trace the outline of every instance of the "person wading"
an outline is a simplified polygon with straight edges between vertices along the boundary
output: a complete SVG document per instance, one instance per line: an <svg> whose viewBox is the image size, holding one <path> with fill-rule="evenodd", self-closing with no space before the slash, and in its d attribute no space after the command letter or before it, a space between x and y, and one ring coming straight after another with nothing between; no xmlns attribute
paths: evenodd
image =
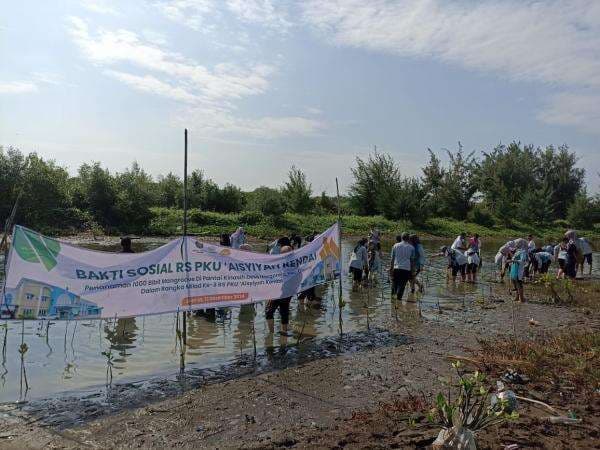
<svg viewBox="0 0 600 450"><path fill-rule="evenodd" d="M290 297L267 301L265 310L265 314L269 332L272 336L274 332L274 314L277 309L279 310L281 324L280 331L280 335L288 337L288 330L290 306L291 297ZM280 248L280 254L283 254L292 251L292 247L287 245Z"/></svg>
<svg viewBox="0 0 600 450"><path fill-rule="evenodd" d="M409 234L405 232L400 236L396 236L397 243L393 246L391 251L390 274L392 281L392 294L396 294L398 300L402 299L405 289L407 283L412 279L415 268L415 248L409 241Z"/></svg>
<svg viewBox="0 0 600 450"><path fill-rule="evenodd" d="M120 241L121 249L120 253L135 253L133 249L132 248L132 241L131 237L122 237Z"/></svg>

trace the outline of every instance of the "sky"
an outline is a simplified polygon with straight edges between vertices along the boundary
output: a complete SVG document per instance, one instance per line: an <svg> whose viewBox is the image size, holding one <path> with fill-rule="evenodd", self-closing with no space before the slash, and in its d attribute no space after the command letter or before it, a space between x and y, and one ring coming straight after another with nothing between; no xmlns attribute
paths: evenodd
<svg viewBox="0 0 600 450"><path fill-rule="evenodd" d="M300 0L80 0L44 1L22 0L3 3L0 19L0 143L53 159L74 174L81 163L99 161L112 171L123 171L135 160L152 175L183 172L183 128L189 128L190 170L200 169L219 184L232 183L247 189L282 185L292 164L305 171L314 191L333 193L337 176L343 192L349 187L355 157L365 157L376 148L395 157L405 175L417 175L428 159L427 148L443 156L445 149L456 150L460 140L465 150L488 151L500 143L519 142L540 146L568 144L580 157L580 166L586 168L589 191L600 190L600 0Z"/></svg>

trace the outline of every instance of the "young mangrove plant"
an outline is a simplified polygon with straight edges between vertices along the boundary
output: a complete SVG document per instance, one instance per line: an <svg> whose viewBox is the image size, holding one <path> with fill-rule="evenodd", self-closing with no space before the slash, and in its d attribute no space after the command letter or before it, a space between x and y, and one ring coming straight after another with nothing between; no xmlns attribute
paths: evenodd
<svg viewBox="0 0 600 450"><path fill-rule="evenodd" d="M453 385L451 379L448 384L448 394L440 393L436 396L435 406L430 413L429 417L431 421L437 422L443 427L433 445L435 449L449 448L458 449L476 449L475 434L481 430L509 419L517 419L519 414L515 411L511 411L507 401L498 398L494 403L490 401L490 389L485 382L485 376L477 371L471 374L464 374L461 369L461 364L458 360L452 364L458 377L458 382ZM451 396L452 389L458 391L453 400Z"/></svg>

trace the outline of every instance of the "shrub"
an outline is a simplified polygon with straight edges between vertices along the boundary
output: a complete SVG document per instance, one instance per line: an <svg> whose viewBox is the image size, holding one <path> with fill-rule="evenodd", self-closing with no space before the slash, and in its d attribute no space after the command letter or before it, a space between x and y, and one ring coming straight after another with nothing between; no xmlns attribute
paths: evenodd
<svg viewBox="0 0 600 450"><path fill-rule="evenodd" d="M263 218L263 215L257 211L246 211L238 215L238 219L241 225L256 225L260 223Z"/></svg>
<svg viewBox="0 0 600 450"><path fill-rule="evenodd" d="M492 214L488 210L481 206L477 204L468 214L468 221L476 224L490 228L495 225L495 221Z"/></svg>

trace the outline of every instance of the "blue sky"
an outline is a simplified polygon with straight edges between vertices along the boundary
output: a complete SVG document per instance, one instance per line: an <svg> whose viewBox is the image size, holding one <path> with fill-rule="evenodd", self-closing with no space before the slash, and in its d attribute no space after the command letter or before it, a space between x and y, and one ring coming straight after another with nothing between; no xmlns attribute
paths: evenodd
<svg viewBox="0 0 600 450"><path fill-rule="evenodd" d="M485 150L514 139L542 146L567 144L581 156L580 166L587 168L590 191L598 192L600 164L600 0L527 1L506 0L290 1L278 0L79 0L48 2L22 0L5 4L0 22L0 145L11 145L52 158L74 173L82 162L99 161L111 170L122 171L135 159L152 174L182 173L182 129L190 129L190 168L200 168L219 183L231 182L246 188L281 185L292 163L306 172L316 191L334 192L336 175L344 190L351 181L350 169L356 156L367 156L374 146L395 156L406 175L417 175L427 159L427 147L441 154L443 148L455 149L460 139L466 150Z"/></svg>

